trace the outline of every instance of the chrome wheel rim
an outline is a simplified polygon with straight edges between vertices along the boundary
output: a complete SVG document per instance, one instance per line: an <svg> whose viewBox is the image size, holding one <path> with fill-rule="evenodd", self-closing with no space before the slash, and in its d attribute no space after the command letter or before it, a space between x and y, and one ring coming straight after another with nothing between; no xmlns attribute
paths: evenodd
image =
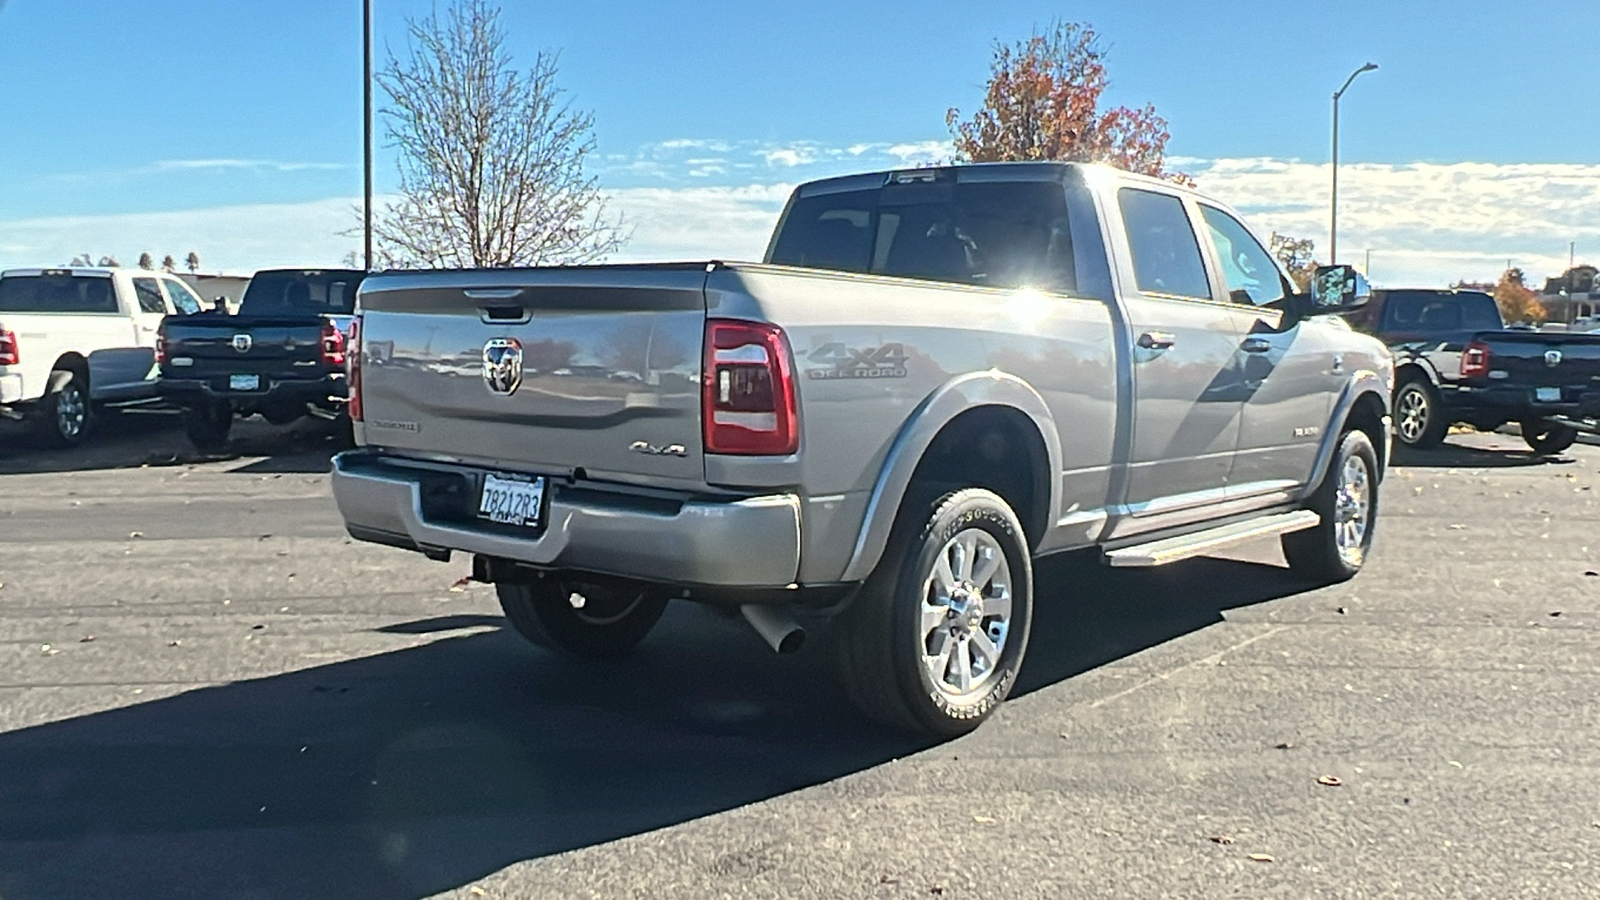
<svg viewBox="0 0 1600 900"><path fill-rule="evenodd" d="M1427 424L1428 412L1428 399L1421 389L1413 385L1402 390L1397 406L1396 424L1400 437L1407 443L1414 443L1421 438Z"/></svg>
<svg viewBox="0 0 1600 900"><path fill-rule="evenodd" d="M59 393L55 402L57 427L62 437L73 440L82 433L87 411L87 406L81 393L75 386L67 386Z"/></svg>
<svg viewBox="0 0 1600 900"><path fill-rule="evenodd" d="M970 528L958 532L941 547L923 586L919 633L922 645L923 664L932 682L943 695L958 702L979 696L999 670L1009 635L1013 607L1012 580L1006 556L998 541L984 529Z"/></svg>
<svg viewBox="0 0 1600 900"><path fill-rule="evenodd" d="M1347 565L1358 566L1363 562L1367 535L1370 529L1371 495L1370 475L1365 461L1357 456L1350 456L1341 467L1334 511L1334 532L1336 547L1341 558Z"/></svg>

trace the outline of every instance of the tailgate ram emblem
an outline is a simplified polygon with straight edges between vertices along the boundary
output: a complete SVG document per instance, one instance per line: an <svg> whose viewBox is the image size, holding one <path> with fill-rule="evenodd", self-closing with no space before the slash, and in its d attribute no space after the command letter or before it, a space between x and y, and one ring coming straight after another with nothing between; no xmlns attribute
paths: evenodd
<svg viewBox="0 0 1600 900"><path fill-rule="evenodd" d="M1563 357L1561 351L1557 349L1550 349L1545 352L1544 357L1545 364L1549 367L1555 367L1559 365Z"/></svg>
<svg viewBox="0 0 1600 900"><path fill-rule="evenodd" d="M485 344L482 353L482 376L490 391L497 394L509 395L515 392L521 383L523 349L520 341L514 338L493 338Z"/></svg>
<svg viewBox="0 0 1600 900"><path fill-rule="evenodd" d="M241 353L249 352L253 345L253 340L251 335L247 333L240 333L232 336L231 345L235 350Z"/></svg>

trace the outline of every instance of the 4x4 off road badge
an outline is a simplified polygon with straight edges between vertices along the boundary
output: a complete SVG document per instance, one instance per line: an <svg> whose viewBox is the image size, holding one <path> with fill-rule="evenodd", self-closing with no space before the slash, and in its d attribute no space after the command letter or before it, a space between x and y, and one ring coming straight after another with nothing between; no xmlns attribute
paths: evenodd
<svg viewBox="0 0 1600 900"><path fill-rule="evenodd" d="M482 353L482 376L490 391L497 394L509 395L515 392L519 386L522 378L523 347L516 338L494 338L485 343Z"/></svg>

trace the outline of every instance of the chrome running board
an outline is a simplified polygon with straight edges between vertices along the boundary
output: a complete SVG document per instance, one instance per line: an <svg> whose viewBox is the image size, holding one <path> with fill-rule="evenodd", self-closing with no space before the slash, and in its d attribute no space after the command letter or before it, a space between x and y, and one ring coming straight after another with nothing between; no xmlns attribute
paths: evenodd
<svg viewBox="0 0 1600 900"><path fill-rule="evenodd" d="M1275 514L1233 523L1197 532L1107 551L1105 561L1113 567L1153 567L1201 555L1257 539L1312 528L1321 522L1319 514L1310 510L1300 510L1291 512Z"/></svg>

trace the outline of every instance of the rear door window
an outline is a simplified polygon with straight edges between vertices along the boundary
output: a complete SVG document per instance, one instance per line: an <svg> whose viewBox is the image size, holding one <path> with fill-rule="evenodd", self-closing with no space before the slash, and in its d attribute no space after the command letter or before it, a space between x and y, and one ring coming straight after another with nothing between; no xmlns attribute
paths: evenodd
<svg viewBox="0 0 1600 900"><path fill-rule="evenodd" d="M260 272L253 277L241 302L240 314L250 316L345 314L353 313L355 294L362 277L358 274L306 271L302 272Z"/></svg>
<svg viewBox="0 0 1600 900"><path fill-rule="evenodd" d="M156 278L134 278L133 283L136 298L140 311L144 313L165 314L167 310L165 300Z"/></svg>
<svg viewBox="0 0 1600 900"><path fill-rule="evenodd" d="M1117 193L1134 266L1136 283L1140 293L1209 300L1213 298L1197 240L1182 201L1178 196L1138 189L1124 188Z"/></svg>
<svg viewBox="0 0 1600 900"><path fill-rule="evenodd" d="M40 275L16 275L0 278L0 313L80 313L117 314L119 310L111 279L107 276L77 275L64 272L59 274L47 273Z"/></svg>

